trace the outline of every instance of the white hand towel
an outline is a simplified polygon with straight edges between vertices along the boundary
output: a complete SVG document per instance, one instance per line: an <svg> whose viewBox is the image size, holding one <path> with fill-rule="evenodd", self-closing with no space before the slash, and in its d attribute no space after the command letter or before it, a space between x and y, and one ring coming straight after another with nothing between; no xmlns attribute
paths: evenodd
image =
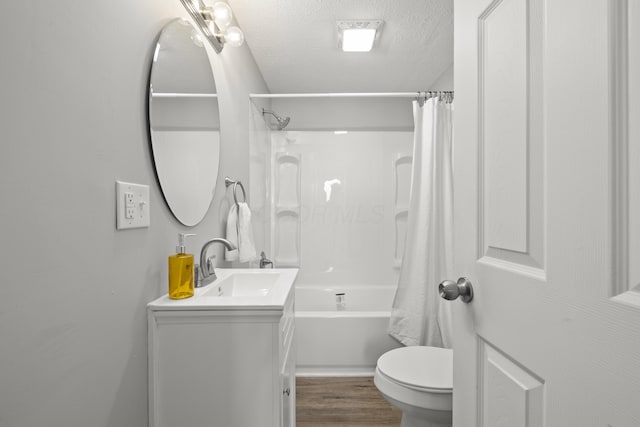
<svg viewBox="0 0 640 427"><path fill-rule="evenodd" d="M253 236L251 218L251 211L247 203L242 202L238 204L238 237L237 236L239 252L238 259L241 262L248 262L256 258L256 251Z"/></svg>
<svg viewBox="0 0 640 427"><path fill-rule="evenodd" d="M229 242L233 244L236 249L231 250L225 249L225 260L230 262L238 260L239 253L238 246L238 206L235 204L230 207L227 219L226 238Z"/></svg>

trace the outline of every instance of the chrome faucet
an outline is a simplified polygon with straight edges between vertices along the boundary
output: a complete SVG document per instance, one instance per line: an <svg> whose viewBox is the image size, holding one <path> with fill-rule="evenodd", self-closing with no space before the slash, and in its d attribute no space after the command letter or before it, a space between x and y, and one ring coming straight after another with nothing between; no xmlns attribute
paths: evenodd
<svg viewBox="0 0 640 427"><path fill-rule="evenodd" d="M260 255L259 266L259 268L263 269L268 265L270 265L270 268L273 268L273 261L267 258L264 251L262 251Z"/></svg>
<svg viewBox="0 0 640 427"><path fill-rule="evenodd" d="M215 243L222 243L229 250L233 250L237 248L232 243L225 239L221 238L214 238L205 243L201 249L200 258L200 265L196 267L195 273L196 279L195 287L201 287L213 282L216 278L214 267L210 260L206 256L209 246Z"/></svg>

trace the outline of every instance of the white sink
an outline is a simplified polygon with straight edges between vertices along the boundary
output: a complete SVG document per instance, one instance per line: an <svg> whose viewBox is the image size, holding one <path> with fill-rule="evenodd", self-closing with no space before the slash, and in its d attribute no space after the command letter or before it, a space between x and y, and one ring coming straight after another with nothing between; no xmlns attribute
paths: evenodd
<svg viewBox="0 0 640 427"><path fill-rule="evenodd" d="M208 296L231 297L262 297L266 296L272 291L280 276L278 272L263 272L238 273L233 274L221 279L214 281L202 295L203 297Z"/></svg>
<svg viewBox="0 0 640 427"><path fill-rule="evenodd" d="M196 288L194 296L180 300L170 300L166 294L147 305L153 311L160 310L263 310L282 309L293 287L297 275L298 269L293 268L289 269L254 269L216 268L217 279L207 286Z"/></svg>

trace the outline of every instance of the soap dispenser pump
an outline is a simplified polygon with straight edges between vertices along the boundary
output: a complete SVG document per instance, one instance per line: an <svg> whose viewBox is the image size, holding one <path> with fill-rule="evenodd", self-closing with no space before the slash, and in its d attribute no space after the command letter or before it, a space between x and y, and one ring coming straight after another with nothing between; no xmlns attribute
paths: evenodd
<svg viewBox="0 0 640 427"><path fill-rule="evenodd" d="M170 299L182 299L190 297L194 295L194 255L186 253L185 239L189 236L194 236L195 234L178 233L178 245L176 248L176 254L169 256L168 261L168 268L169 290L168 295Z"/></svg>

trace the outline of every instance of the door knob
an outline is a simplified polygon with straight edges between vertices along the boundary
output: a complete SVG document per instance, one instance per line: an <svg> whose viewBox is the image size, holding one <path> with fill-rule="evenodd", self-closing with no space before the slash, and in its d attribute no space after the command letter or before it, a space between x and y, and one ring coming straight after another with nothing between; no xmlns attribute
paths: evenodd
<svg viewBox="0 0 640 427"><path fill-rule="evenodd" d="M447 300L454 300L461 296L462 302L468 303L472 301L473 297L473 288L471 282L466 278L462 277L456 282L449 280L445 280L439 284L439 292L441 297Z"/></svg>

